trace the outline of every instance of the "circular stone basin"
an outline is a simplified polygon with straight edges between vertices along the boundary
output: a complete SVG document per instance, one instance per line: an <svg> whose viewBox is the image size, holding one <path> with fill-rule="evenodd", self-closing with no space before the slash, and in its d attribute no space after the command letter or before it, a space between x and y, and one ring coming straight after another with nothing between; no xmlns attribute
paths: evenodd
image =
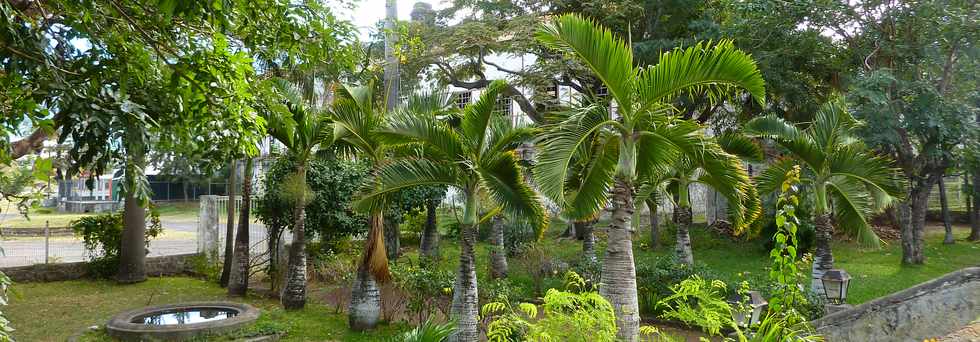
<svg viewBox="0 0 980 342"><path fill-rule="evenodd" d="M113 317L106 325L109 335L125 341L180 341L211 334L216 334L240 328L255 321L259 315L259 310L247 304L228 302L191 302L141 308L124 312Z"/></svg>

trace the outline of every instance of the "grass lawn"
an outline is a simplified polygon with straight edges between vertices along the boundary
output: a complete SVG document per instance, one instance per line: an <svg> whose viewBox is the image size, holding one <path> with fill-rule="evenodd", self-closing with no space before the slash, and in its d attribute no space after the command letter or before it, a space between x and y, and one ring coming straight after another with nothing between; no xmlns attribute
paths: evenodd
<svg viewBox="0 0 980 342"><path fill-rule="evenodd" d="M14 337L20 341L64 341L70 336L89 326L104 324L113 314L138 307L188 301L215 300L226 300L225 290L215 284L198 279L182 277L149 278L145 283L130 285L118 285L110 281L92 281L86 280L44 283L15 284L10 305L4 308L14 328ZM240 337L264 332L283 331L287 333L283 341L384 341L406 328L400 325L383 326L375 332L368 334L352 333L347 328L347 315L334 313L333 309L317 303L308 303L305 309L287 313L280 308L277 301L251 297L243 301L259 308L262 312L260 319L251 329L240 332ZM82 341L110 341L109 337L102 332L84 334Z"/></svg>
<svg viewBox="0 0 980 342"><path fill-rule="evenodd" d="M44 208L40 209L32 209L27 218L23 216L8 216L0 221L0 227L7 228L39 228L45 226L45 222L49 222L51 227L66 227L72 221L82 217L95 215L91 213L60 213L49 208ZM199 212L199 206L197 202L168 202L166 203L159 203L157 209L162 219L167 221L196 222ZM16 210L12 210L4 212L16 212Z"/></svg>
<svg viewBox="0 0 980 342"><path fill-rule="evenodd" d="M905 266L901 264L901 246L899 241L888 242L880 249L866 249L849 242L835 242L832 247L837 267L845 269L853 278L850 286L848 303L858 304L905 289L920 283L966 267L980 265L980 243L974 243L964 240L969 234L969 226L956 226L953 231L958 241L953 245L942 245L943 231L932 226L926 233L926 248L927 264L920 266ZM691 230L695 262L703 264L725 279L736 281L743 279L766 279L770 262L767 252L760 241L737 242L718 237L700 228L695 228ZM573 240L559 240L554 238L565 229L553 225L542 242L544 251L549 257L573 264L580 258L581 242ZM665 235L661 240L665 245L655 251L648 247L649 231L634 235L634 256L637 264L651 263L660 258L668 258L673 255L672 236ZM516 257L509 260L511 282L521 289L520 293L528 297L534 297L535 280ZM455 241L445 237L441 246L443 258L440 268L455 269L459 252ZM489 245L481 242L477 247L477 271L481 281L486 279L489 269ZM544 278L543 289L563 286L559 275L555 278ZM597 255L601 260L606 243L600 238L596 247ZM418 258L414 251L407 254L410 259Z"/></svg>

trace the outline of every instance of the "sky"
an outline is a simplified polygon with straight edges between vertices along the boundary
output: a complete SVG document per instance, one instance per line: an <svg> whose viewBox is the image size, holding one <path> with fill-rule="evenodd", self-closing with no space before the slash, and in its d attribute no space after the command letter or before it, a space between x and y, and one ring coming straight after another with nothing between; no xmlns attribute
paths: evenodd
<svg viewBox="0 0 980 342"><path fill-rule="evenodd" d="M377 22L384 19L385 15L385 0L356 0L353 11L346 9L338 9L341 18L349 19L359 30L361 39L367 39ZM401 20L409 20L411 11L414 5L419 0L397 0L398 8L398 18ZM423 2L427 2L433 5L434 8L440 8L441 1L437 0L428 0Z"/></svg>

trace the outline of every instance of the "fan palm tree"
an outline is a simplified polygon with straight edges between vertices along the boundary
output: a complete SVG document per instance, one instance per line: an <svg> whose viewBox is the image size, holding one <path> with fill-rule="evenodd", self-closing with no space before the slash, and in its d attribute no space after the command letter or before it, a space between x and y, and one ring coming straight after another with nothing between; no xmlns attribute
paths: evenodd
<svg viewBox="0 0 980 342"><path fill-rule="evenodd" d="M560 205L574 207L582 215L593 215L611 202L612 214L605 256L603 260L600 293L613 304L617 316L618 337L632 342L638 338L639 316L635 271L630 233L638 174L654 173L655 169L673 163L681 155L697 156L707 149L708 144L698 125L686 123L671 124L672 101L681 93L689 90L709 91L716 98L722 98L726 89L743 88L758 102L764 102L764 83L754 62L748 55L736 49L730 41L722 41L716 44L698 44L686 49L663 54L656 65L648 67L634 67L632 51L624 40L613 35L609 30L576 15L564 15L542 26L536 34L537 39L549 48L566 53L591 69L607 88L615 104L616 116L605 106L591 105L547 127L535 173L541 191ZM596 164L584 178L585 185L571 200L565 197L569 177L568 166L582 148L598 142L601 152L594 157Z"/></svg>
<svg viewBox="0 0 980 342"><path fill-rule="evenodd" d="M395 145L422 145L427 150L423 158L405 157L381 164L372 183L355 205L360 210L374 210L383 204L385 196L404 188L422 185L443 185L452 187L461 192L465 204L461 220L459 269L455 285L451 316L457 323L455 341L475 341L479 339L478 322L478 293L474 248L478 223L487 218L479 217L480 200L483 194L504 211L516 217L523 217L540 228L546 222L543 208L536 194L525 182L514 149L523 141L530 138L532 130L524 127L513 127L506 118L492 115L497 97L507 85L501 81L495 81L489 85L476 102L466 107L457 125L430 115L400 115L385 132L388 143Z"/></svg>
<svg viewBox="0 0 980 342"><path fill-rule="evenodd" d="M755 220L761 212L760 202L755 187L743 166L742 160L760 161L764 157L760 147L747 137L730 133L707 141L702 151L695 155L683 155L671 166L648 175L641 175L637 201L650 203L655 208L657 198L676 198L674 214L674 222L677 231L675 249L676 257L678 262L689 266L693 265L693 252L691 248L690 230L692 215L689 186L698 183L714 189L728 200L729 215L736 232L741 232ZM662 196L656 196L655 192L661 192Z"/></svg>
<svg viewBox="0 0 980 342"><path fill-rule="evenodd" d="M861 124L848 113L842 98L837 98L823 105L815 115L815 119L807 128L802 129L775 116L766 116L753 119L746 124L746 131L756 136L772 138L789 153L786 157L771 165L758 176L759 191L765 193L777 191L786 174L793 166L800 165L804 171L800 181L811 188L814 197L815 251L812 269L812 289L818 293L823 291L820 279L827 270L833 268L833 258L830 243L833 230L832 221L839 223L837 227L866 246L879 246L880 240L866 221L869 216L884 209L894 197L903 195L903 186L897 170L891 167L888 159L874 155L852 134Z"/></svg>
<svg viewBox="0 0 980 342"><path fill-rule="evenodd" d="M265 103L265 115L268 125L268 133L286 148L288 157L296 162L296 169L287 182L287 197L294 203L293 216L293 239L289 252L286 282L281 295L281 303L285 309L302 309L306 304L306 274L305 207L309 199L309 191L306 182L306 174L309 161L320 151L331 147L333 127L328 114L303 99L302 91L295 85L280 79L269 80L267 88L272 100Z"/></svg>

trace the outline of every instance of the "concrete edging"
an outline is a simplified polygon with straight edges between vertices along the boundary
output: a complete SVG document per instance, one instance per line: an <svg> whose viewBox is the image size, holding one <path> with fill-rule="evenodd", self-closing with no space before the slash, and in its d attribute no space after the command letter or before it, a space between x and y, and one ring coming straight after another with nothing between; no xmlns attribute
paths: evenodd
<svg viewBox="0 0 980 342"><path fill-rule="evenodd" d="M259 318L259 310L248 304L232 302L189 302L147 307L126 311L113 316L106 325L106 330L109 335L124 341L181 341L203 336L231 331L252 323ZM215 308L238 312L234 317L212 321L196 323L175 325L153 325L141 324L132 322L136 317L156 313L160 313L193 308Z"/></svg>

